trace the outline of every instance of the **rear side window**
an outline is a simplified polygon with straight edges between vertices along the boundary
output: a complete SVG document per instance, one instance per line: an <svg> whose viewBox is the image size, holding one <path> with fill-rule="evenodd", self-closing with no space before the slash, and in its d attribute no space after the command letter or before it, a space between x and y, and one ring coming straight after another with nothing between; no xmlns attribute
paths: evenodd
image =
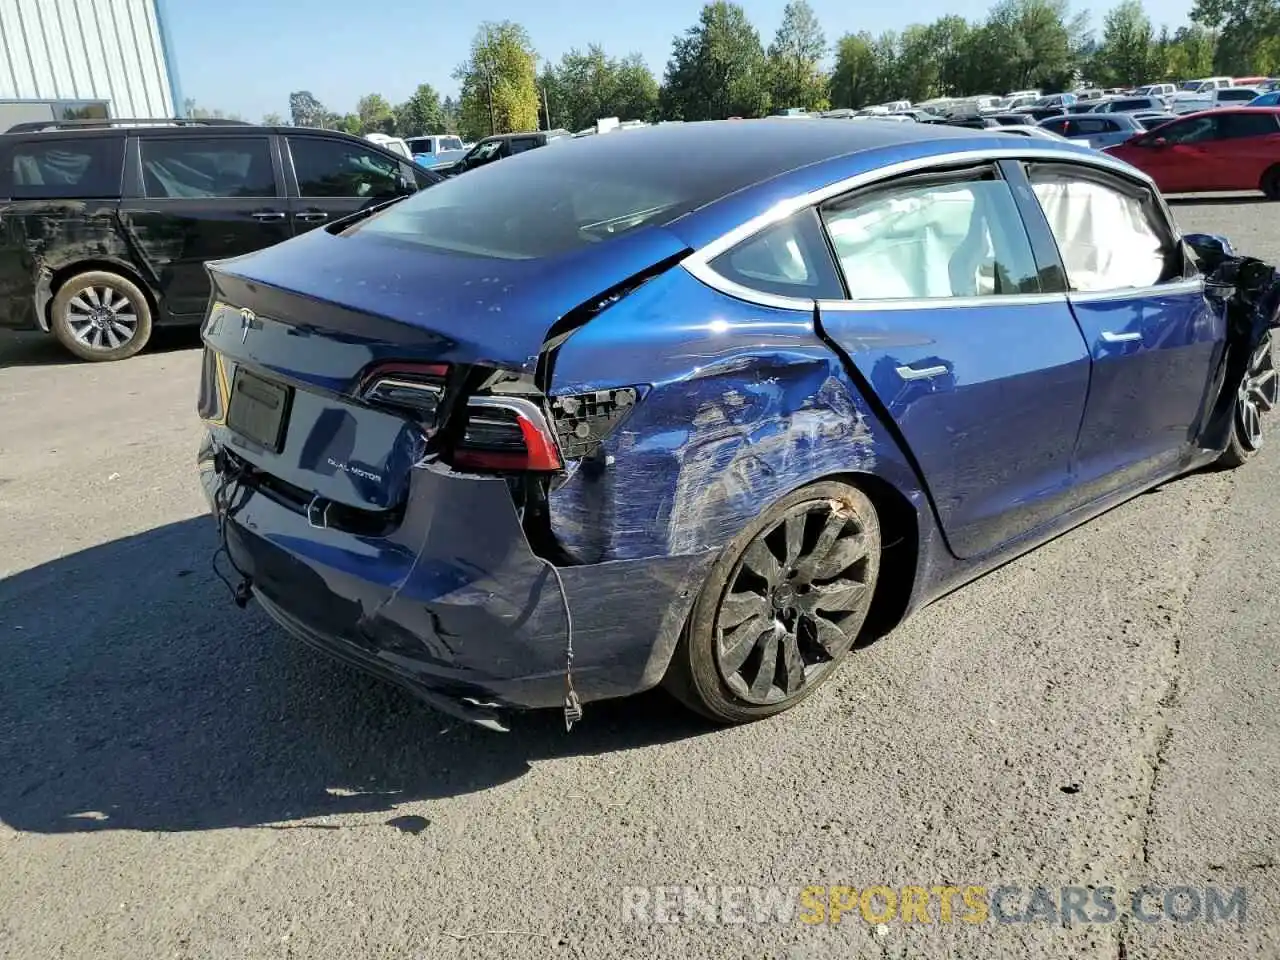
<svg viewBox="0 0 1280 960"><path fill-rule="evenodd" d="M529 138L523 139L513 139L510 144L510 153L513 155L525 152L538 147L540 142L537 139Z"/></svg>
<svg viewBox="0 0 1280 960"><path fill-rule="evenodd" d="M100 137L79 139L42 137L15 144L12 149L10 195L15 199L76 199L113 198L119 196L124 154L124 137Z"/></svg>
<svg viewBox="0 0 1280 960"><path fill-rule="evenodd" d="M240 138L225 137L204 139L166 137L140 140L140 155L145 196L149 198L176 199L275 197L277 192L268 137Z"/></svg>
<svg viewBox="0 0 1280 960"><path fill-rule="evenodd" d="M916 299L1017 294L1040 291L1034 254L1008 184L989 174L965 179L915 178L836 202L823 209L823 215L851 299Z"/></svg>
<svg viewBox="0 0 1280 960"><path fill-rule="evenodd" d="M396 160L352 142L314 137L289 137L288 141L297 178L300 196L304 198L340 198L385 199L400 195L400 164Z"/></svg>
<svg viewBox="0 0 1280 960"><path fill-rule="evenodd" d="M1228 139L1270 135L1280 131L1276 115L1268 113L1229 113L1218 116L1218 137Z"/></svg>
<svg viewBox="0 0 1280 960"><path fill-rule="evenodd" d="M710 262L709 266L719 275L745 288L778 296L806 299L843 299L845 295L831 259L816 212L811 208L807 208L749 238Z"/></svg>

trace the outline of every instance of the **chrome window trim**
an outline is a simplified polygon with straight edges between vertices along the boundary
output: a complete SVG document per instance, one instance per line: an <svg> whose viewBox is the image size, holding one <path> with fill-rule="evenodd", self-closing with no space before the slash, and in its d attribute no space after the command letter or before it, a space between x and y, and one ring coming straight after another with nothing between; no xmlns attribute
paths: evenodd
<svg viewBox="0 0 1280 960"><path fill-rule="evenodd" d="M852 312L933 309L950 309L984 307L1024 306L1066 302L1068 295L1062 292L1046 293L1006 294L957 297L930 297L891 299L874 299L820 300L817 304L822 312Z"/></svg>
<svg viewBox="0 0 1280 960"><path fill-rule="evenodd" d="M1099 168L1140 183L1154 191L1170 224L1173 220L1153 180L1143 172L1105 154L1095 154L1025 145L1021 147L968 149L915 158L876 168L781 201L768 210L701 246L682 261L680 266L704 284L734 298L755 304L783 309L812 311L816 305L832 310L918 309L925 305L934 307L1048 303L1063 299L1065 294L1019 294L958 298L927 298L907 300L817 300L801 297L792 298L758 291L727 279L711 268L710 261L748 239L804 208L816 205L850 191L908 174L950 164L1018 160L1040 160L1078 163Z"/></svg>
<svg viewBox="0 0 1280 960"><path fill-rule="evenodd" d="M1204 286L1203 277L1188 279L1180 279L1166 283L1139 287L1120 288L1098 291L1071 291L1066 295L1070 301L1079 303L1100 302L1115 299L1146 298L1164 296L1175 296L1203 292Z"/></svg>

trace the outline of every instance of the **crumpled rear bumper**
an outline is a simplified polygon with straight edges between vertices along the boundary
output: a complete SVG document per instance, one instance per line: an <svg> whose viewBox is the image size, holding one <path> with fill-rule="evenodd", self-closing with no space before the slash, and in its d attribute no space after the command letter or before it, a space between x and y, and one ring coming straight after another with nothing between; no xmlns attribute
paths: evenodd
<svg viewBox="0 0 1280 960"><path fill-rule="evenodd" d="M249 580L262 608L294 636L380 676L398 682L444 711L487 725L500 726L504 709L558 707L565 697L569 612L573 628L573 685L583 702L634 693L659 683L712 555L661 557L557 568L564 587L563 599L554 571L530 548L505 480L416 468L403 521L392 535L374 538L312 526L305 516L259 489L244 487L231 499L232 514L225 524L227 554ZM201 481L211 506L223 477L215 465L211 440L201 453Z"/></svg>

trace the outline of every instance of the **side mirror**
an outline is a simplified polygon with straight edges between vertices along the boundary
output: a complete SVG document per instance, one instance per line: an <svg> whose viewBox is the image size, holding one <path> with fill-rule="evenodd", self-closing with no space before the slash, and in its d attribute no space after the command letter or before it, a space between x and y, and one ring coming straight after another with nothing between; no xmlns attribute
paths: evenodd
<svg viewBox="0 0 1280 960"><path fill-rule="evenodd" d="M1234 256L1234 251L1228 239L1220 235L1195 233L1183 235L1183 240L1195 253L1199 258L1218 260Z"/></svg>

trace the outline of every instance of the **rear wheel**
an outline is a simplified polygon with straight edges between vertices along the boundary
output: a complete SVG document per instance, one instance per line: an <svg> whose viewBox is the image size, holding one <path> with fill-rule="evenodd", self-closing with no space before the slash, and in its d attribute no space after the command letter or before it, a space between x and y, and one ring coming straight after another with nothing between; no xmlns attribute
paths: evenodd
<svg viewBox="0 0 1280 960"><path fill-rule="evenodd" d="M727 545L711 571L693 609L667 677L666 687L691 708L719 722L743 723L780 713L804 699L826 680L851 649L866 618L878 579L881 547L880 523L869 499L856 487L826 480L786 495Z"/></svg>
<svg viewBox="0 0 1280 960"><path fill-rule="evenodd" d="M1260 188L1269 200L1275 201L1280 200L1280 164L1267 170L1261 179Z"/></svg>
<svg viewBox="0 0 1280 960"><path fill-rule="evenodd" d="M141 289L124 277L108 271L90 271L71 278L60 287L52 303L50 321L52 332L65 347L79 358L90 361L113 361L133 356L144 348L151 335L152 321L149 304Z"/></svg>
<svg viewBox="0 0 1280 960"><path fill-rule="evenodd" d="M1263 443L1262 415L1272 410L1280 397L1280 378L1274 365L1272 350L1272 338L1268 332L1251 356L1248 367L1237 389L1230 442L1218 462L1220 466L1231 468L1240 466L1254 455Z"/></svg>

